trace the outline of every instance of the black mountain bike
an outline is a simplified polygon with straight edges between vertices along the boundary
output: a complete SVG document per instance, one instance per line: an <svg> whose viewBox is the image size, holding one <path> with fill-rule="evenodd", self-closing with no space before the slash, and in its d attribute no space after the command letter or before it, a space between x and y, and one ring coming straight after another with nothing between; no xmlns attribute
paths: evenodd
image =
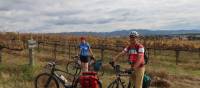
<svg viewBox="0 0 200 88"><path fill-rule="evenodd" d="M73 61L69 62L66 67L67 72L75 76L80 75L81 69L81 64L80 57L79 56L76 56L72 57ZM100 76L103 76L104 72L104 70L102 64L103 63L102 60L98 60L94 61L93 59L90 59L89 64L89 71L93 71L98 72L96 73Z"/></svg>
<svg viewBox="0 0 200 88"><path fill-rule="evenodd" d="M50 70L50 74L49 72L42 73L37 76L34 82L35 88L64 88L62 87L67 88L73 88L76 78L72 76L74 75L71 75L71 77L73 77L73 80L69 80L68 78L68 80L62 75L56 72L62 72L68 74L70 77L70 74L62 70L56 68L56 66L55 62L49 62L46 66L47 68L45 69ZM73 82L68 82L71 81Z"/></svg>
<svg viewBox="0 0 200 88"><path fill-rule="evenodd" d="M56 68L56 66L55 62L51 62L46 65L48 66L46 66L49 71L50 69L50 73L48 72L42 73L37 76L34 82L35 88L81 88L80 80L80 76L75 76L69 73L62 70ZM72 77L71 79L67 79L62 75L56 72L62 72L67 74L69 74L67 75ZM96 80L99 87L97 88L102 88L101 82L97 79L94 80Z"/></svg>
<svg viewBox="0 0 200 88"><path fill-rule="evenodd" d="M109 84L107 88L134 88L133 83L132 85L129 78L128 83L127 85L125 81L122 81L121 76L126 76L130 77L134 72L134 70L132 69L128 69L123 71L120 69L120 65L115 65L114 62L110 62L111 65L114 69L116 75L116 79ZM144 75L142 88L149 88L149 87L151 83L151 77L145 73Z"/></svg>
<svg viewBox="0 0 200 88"><path fill-rule="evenodd" d="M134 72L133 69L123 70L125 71L120 70L120 65L115 65L114 63L110 62L110 63L114 70L116 75L116 79L113 80L115 81L113 81L109 84L107 88L131 88L131 83L129 79L128 84L129 85L124 84L127 83L121 79L121 76L129 76Z"/></svg>

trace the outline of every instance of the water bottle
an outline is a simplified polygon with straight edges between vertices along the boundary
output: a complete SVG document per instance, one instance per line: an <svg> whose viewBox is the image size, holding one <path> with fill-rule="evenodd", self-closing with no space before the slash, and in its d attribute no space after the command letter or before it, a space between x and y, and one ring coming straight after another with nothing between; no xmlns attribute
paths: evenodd
<svg viewBox="0 0 200 88"><path fill-rule="evenodd" d="M60 77L62 81L66 84L68 83L68 80L62 75L58 76Z"/></svg>

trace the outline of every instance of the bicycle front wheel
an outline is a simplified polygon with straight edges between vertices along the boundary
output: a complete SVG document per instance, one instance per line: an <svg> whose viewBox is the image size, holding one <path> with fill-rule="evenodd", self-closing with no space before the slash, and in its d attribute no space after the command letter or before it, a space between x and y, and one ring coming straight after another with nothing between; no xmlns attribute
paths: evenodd
<svg viewBox="0 0 200 88"><path fill-rule="evenodd" d="M81 66L77 63L73 61L74 62L69 62L66 67L67 72L70 74L76 76L74 75L79 75L81 71Z"/></svg>
<svg viewBox="0 0 200 88"><path fill-rule="evenodd" d="M35 83L35 88L59 88L59 84L55 77L53 75L46 73L41 73L43 74L40 74L36 77L35 81L34 85Z"/></svg>
<svg viewBox="0 0 200 88"><path fill-rule="evenodd" d="M125 88L125 87L121 85L118 81L114 80L116 81L113 81L113 82L109 84L107 88Z"/></svg>

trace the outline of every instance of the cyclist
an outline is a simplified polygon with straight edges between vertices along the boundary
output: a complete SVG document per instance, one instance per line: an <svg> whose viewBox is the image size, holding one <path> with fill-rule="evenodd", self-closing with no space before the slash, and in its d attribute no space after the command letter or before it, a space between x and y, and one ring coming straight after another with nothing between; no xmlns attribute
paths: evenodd
<svg viewBox="0 0 200 88"><path fill-rule="evenodd" d="M131 67L132 68L133 68L135 72L134 72L132 76L130 78L134 81L131 83L134 83L135 88L142 88L144 74L145 70L144 61L144 49L143 45L139 43L139 34L135 31L131 31L133 32L130 32L129 36L130 42L129 40L129 45L126 46L126 48L124 48L124 50L113 58L113 62L117 60L118 57L127 53L129 56L128 61Z"/></svg>
<svg viewBox="0 0 200 88"><path fill-rule="evenodd" d="M87 70L88 72L88 68L89 56L91 55L94 60L94 55L92 51L88 42L86 42L86 37L82 37L84 36L80 37L81 42L79 46L79 50L80 48L79 52L80 50L79 54L81 62L81 65L82 71L86 72ZM89 54L90 52L90 55Z"/></svg>

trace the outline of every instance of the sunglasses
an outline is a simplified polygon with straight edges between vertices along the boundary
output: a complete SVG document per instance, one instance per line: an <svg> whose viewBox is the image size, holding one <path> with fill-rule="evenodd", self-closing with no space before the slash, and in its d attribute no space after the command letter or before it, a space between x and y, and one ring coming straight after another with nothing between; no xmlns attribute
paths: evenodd
<svg viewBox="0 0 200 88"><path fill-rule="evenodd" d="M135 36L131 35L131 36L128 37L130 38L137 38L137 36Z"/></svg>

